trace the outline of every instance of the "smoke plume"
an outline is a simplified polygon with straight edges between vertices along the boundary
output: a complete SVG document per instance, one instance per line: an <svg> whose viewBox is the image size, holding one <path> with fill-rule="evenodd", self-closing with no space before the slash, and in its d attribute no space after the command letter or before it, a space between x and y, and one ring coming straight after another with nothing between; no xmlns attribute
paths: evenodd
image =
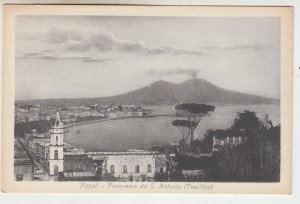
<svg viewBox="0 0 300 204"><path fill-rule="evenodd" d="M181 75L188 75L193 79L197 79L197 77L200 72L200 70L196 69L185 69L178 67L179 68L167 69L161 69L157 70L151 69L146 72L148 75L163 76Z"/></svg>

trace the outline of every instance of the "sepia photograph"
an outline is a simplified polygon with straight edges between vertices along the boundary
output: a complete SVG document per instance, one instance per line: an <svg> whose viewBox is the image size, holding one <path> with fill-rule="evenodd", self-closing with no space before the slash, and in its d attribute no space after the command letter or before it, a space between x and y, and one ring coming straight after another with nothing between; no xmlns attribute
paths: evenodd
<svg viewBox="0 0 300 204"><path fill-rule="evenodd" d="M147 188L174 190L187 190L200 189L213 192L214 185L230 183L247 185L258 184L278 185L290 178L290 172L282 166L290 167L290 130L282 131L291 128L291 96L286 87L290 84L290 67L282 71L287 66L282 55L283 49L287 50L282 32L284 8L276 15L263 15L240 15L228 15L226 8L223 15L217 14L219 9L204 16L200 10L187 8L176 16L173 8L167 8L165 15L149 15L151 8L146 9L146 15L130 12L126 15L115 12L109 6L102 12L97 10L91 14L64 13L62 9L53 16L51 6L47 6L50 11L40 14L39 8L34 8L32 15L27 9L16 11L14 17L12 53L13 67L10 106L11 135L6 135L12 147L7 147L13 155L10 159L13 166L9 171L15 185L31 182L36 186L50 182L52 186L79 183L79 188L92 188L100 186L112 189L134 188L136 184L144 183Z"/></svg>

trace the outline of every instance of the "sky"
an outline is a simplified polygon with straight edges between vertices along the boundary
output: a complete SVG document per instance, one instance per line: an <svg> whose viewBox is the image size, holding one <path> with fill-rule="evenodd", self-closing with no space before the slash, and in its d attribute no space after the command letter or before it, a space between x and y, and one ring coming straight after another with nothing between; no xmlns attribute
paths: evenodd
<svg viewBox="0 0 300 204"><path fill-rule="evenodd" d="M241 17L206 18L202 17L123 17L101 16L18 16L16 22L16 99L73 98L99 97L116 95L144 87L158 80L164 80L176 83L180 83L193 77L202 78L222 88L247 93L276 98L280 98L280 19L275 17L253 17L249 18Z"/></svg>

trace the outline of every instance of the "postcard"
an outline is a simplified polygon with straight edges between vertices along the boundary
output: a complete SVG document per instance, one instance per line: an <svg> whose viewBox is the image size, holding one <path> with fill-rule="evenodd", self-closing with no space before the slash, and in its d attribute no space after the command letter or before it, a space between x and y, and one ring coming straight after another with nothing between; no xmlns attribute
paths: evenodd
<svg viewBox="0 0 300 204"><path fill-rule="evenodd" d="M80 5L4 5L4 47L2 115L2 163L1 188L3 192L110 193L255 194L291 194L292 110L292 57L293 9L288 7L153 6Z"/></svg>

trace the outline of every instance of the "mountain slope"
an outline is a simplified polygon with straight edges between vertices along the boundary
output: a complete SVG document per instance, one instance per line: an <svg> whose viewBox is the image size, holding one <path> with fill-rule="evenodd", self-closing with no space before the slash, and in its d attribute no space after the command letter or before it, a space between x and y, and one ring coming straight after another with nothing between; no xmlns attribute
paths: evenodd
<svg viewBox="0 0 300 204"><path fill-rule="evenodd" d="M108 104L112 103L119 104L153 105L174 105L179 103L188 102L222 104L264 104L279 103L279 99L274 99L248 94L223 89L203 79L196 79L192 80L188 80L180 84L163 81L157 81L150 85L143 88L126 93L110 97L94 98L59 99L41 99L26 101L16 101L22 103L27 102L47 104L64 104L83 105L88 103L93 104Z"/></svg>

